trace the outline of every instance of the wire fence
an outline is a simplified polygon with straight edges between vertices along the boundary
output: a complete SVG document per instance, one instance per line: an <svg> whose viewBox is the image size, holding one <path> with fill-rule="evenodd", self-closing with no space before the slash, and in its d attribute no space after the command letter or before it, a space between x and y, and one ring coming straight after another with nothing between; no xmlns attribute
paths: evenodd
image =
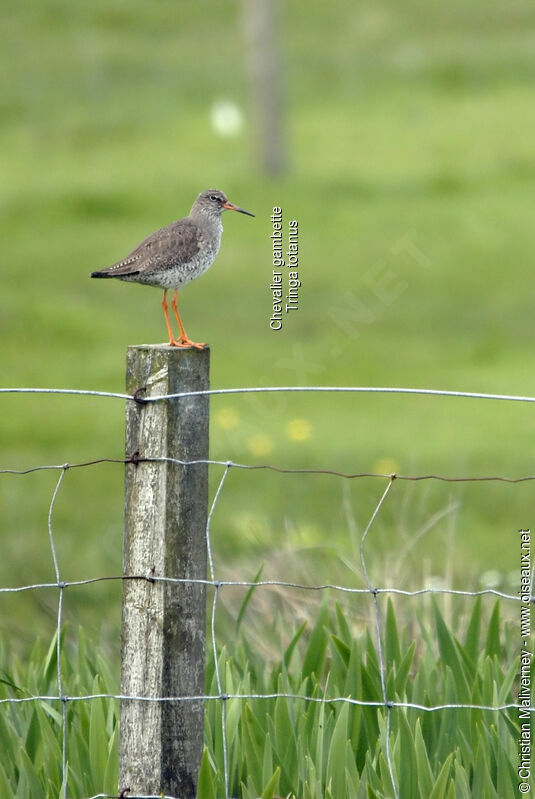
<svg viewBox="0 0 535 799"><path fill-rule="evenodd" d="M229 799L228 743L226 737L226 710L228 699L255 700L282 698L318 703L348 703L355 706L383 708L386 715L386 758L394 796L399 799L390 745L391 714L398 709L411 709L424 713L435 713L451 709L487 712L521 710L535 713L535 708L513 703L490 705L465 703L428 705L397 701L389 697L387 687L387 664L383 642L384 620L379 601L381 595L416 597L424 595L448 595L472 598L488 595L513 603L521 603L519 592L513 594L491 588L470 591L437 586L406 590L393 586L376 586L367 570L366 545L379 516L398 481L435 481L451 483L499 482L516 484L535 480L535 474L514 477L503 475L450 476L437 474L407 474L368 472L346 472L325 468L289 468L271 463L251 464L220 460L183 461L171 458L150 458L134 455L129 458L103 457L75 463L37 465L22 469L1 468L0 475L26 475L39 471L57 471L58 477L48 506L48 539L54 566L55 580L0 588L0 594L14 594L42 589L57 590L57 694L2 698L0 705L45 702L60 706L62 717L62 775L64 799L68 797L68 766L67 705L99 699L134 700L141 702L220 702L221 706L225 799ZM108 463L122 465L140 461L173 463L184 466L201 463L222 471L209 509L206 533L209 574L206 580L191 580L151 574L122 574L69 581L63 579L57 555L54 527L55 508L68 471ZM103 693L69 695L65 693L62 669L62 633L64 625L64 599L66 591L74 587L102 582L127 580L174 583L197 582L213 588L209 622L217 691L215 695L153 697ZM347 595L369 595L372 599L382 697L376 701L364 700L356 696L318 696L289 693L225 693L217 653L216 618L222 592L231 587L295 589L312 592L332 591ZM218 577L211 537L213 518L231 474L235 470L250 471L266 470L281 474L328 475L347 481L373 479L383 483L374 507L360 538L360 560L366 588L359 588L328 582L312 584L282 580L229 580ZM434 396L512 402L535 403L535 397L500 394L408 388L352 387L291 387L278 387L217 389L148 397L112 392L46 388L0 388L0 394L45 394L76 395L125 400L138 403L161 402L191 396L286 392L384 393ZM535 601L534 591L535 571L531 570L530 605ZM137 799L160 799L162 794L141 796ZM98 793L86 799L102 799L110 794Z"/></svg>

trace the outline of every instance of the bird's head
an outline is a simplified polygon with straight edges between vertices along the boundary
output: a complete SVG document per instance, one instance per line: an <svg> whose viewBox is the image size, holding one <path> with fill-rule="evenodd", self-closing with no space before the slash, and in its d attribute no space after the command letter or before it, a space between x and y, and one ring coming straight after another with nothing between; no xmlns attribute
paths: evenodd
<svg viewBox="0 0 535 799"><path fill-rule="evenodd" d="M194 215L199 212L215 217L220 217L224 210L231 210L255 217L254 214L239 207L228 201L227 197L222 191L215 189L208 189L199 195L194 204L191 213Z"/></svg>

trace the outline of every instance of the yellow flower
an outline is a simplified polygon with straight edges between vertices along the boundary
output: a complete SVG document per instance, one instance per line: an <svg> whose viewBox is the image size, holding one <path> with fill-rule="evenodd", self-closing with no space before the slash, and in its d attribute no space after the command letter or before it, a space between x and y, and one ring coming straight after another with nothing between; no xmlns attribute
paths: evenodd
<svg viewBox="0 0 535 799"><path fill-rule="evenodd" d="M271 453L273 449L273 445L270 437L265 434L256 434L249 439L248 446L250 451L257 456L263 456Z"/></svg>
<svg viewBox="0 0 535 799"><path fill-rule="evenodd" d="M233 408L228 407L222 409L217 413L216 418L217 424L224 430L229 430L234 428L238 425L239 421L239 416Z"/></svg>
<svg viewBox="0 0 535 799"><path fill-rule="evenodd" d="M387 475L396 474L399 470L399 466L395 459L388 457L383 457L374 464L373 471L380 474L389 474Z"/></svg>
<svg viewBox="0 0 535 799"><path fill-rule="evenodd" d="M311 434L311 426L307 419L297 418L289 422L286 428L286 433L289 439L296 442L301 442L307 440Z"/></svg>

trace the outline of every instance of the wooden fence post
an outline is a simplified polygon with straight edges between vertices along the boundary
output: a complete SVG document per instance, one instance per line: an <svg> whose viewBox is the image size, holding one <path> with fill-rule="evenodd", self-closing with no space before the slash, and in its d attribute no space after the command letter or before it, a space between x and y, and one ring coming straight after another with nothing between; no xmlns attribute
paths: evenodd
<svg viewBox="0 0 535 799"><path fill-rule="evenodd" d="M208 464L182 465L166 462L143 462L143 458L173 458L183 461L208 459L209 396L198 396L144 404L128 400L126 411L126 458L138 453L133 462L126 465L125 498L124 575L143 575L150 579L124 579L123 588L121 651L121 695L151 698L204 695L206 605L205 584L150 581L151 577L206 580L206 529L208 492ZM122 699L120 719L120 761L119 792L129 788L131 794L154 795L165 794L183 799L195 799L203 741L203 699L180 701L149 701ZM127 353L127 393L141 397L209 389L209 350L171 348L167 345L130 346Z"/></svg>

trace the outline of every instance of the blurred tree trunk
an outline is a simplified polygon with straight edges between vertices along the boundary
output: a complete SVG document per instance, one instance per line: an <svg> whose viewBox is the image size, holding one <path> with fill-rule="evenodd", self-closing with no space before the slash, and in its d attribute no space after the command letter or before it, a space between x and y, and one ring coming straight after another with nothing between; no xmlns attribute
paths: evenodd
<svg viewBox="0 0 535 799"><path fill-rule="evenodd" d="M287 164L285 148L282 73L280 53L280 43L276 0L243 0L243 16L247 53L247 69L251 88L255 150L255 156L262 171L271 176L284 174Z"/></svg>

